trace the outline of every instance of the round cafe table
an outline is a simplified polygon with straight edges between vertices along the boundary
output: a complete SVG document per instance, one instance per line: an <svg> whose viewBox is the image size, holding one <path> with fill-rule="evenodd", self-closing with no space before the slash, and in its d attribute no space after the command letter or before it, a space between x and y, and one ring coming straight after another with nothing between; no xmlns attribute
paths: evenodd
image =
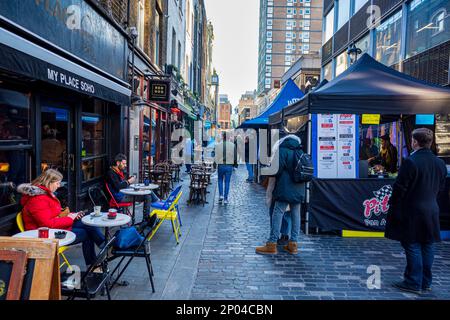
<svg viewBox="0 0 450 320"><path fill-rule="evenodd" d="M63 239L56 239L59 241L59 245L60 247L65 246L67 246L73 243L76 239L76 235L72 232L67 230L57 229L49 229L49 239L55 239L55 232L61 231L65 231L67 236ZM13 236L13 237L18 238L31 238L38 239L38 231L37 229L35 230L31 230L18 233L14 235Z"/></svg>
<svg viewBox="0 0 450 320"><path fill-rule="evenodd" d="M131 217L125 214L117 213L117 217L114 219L110 219L107 217L108 213L102 211L101 216L97 217L92 216L92 214L84 216L81 220L84 225L96 227L105 228L105 238L108 239L109 237L109 228L121 226L128 224L131 220Z"/></svg>
<svg viewBox="0 0 450 320"><path fill-rule="evenodd" d="M141 190L155 190L159 188L159 185L150 183L147 187L146 185L142 183L140 184L133 184L129 186L131 187L127 189L132 189L137 188Z"/></svg>
<svg viewBox="0 0 450 320"><path fill-rule="evenodd" d="M135 209L136 197L139 196L144 196L149 195L153 192L150 190L141 190L143 189L136 190L133 188L127 188L125 189L121 189L120 192L126 195L129 195L133 197L133 205L132 224L136 223L135 222Z"/></svg>

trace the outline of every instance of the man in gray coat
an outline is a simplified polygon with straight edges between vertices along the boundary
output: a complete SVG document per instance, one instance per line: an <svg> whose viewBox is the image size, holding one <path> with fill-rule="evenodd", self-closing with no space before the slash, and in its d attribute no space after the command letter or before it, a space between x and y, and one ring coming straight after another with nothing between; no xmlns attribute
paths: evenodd
<svg viewBox="0 0 450 320"><path fill-rule="evenodd" d="M417 293L431 290L432 278L432 267L434 256L434 243L440 241L439 208L437 201L439 192L444 191L447 171L444 161L436 157L430 149L433 141L433 132L425 127L412 131L412 147L414 151L411 156L404 160L394 185L386 227L386 238L400 241L405 251L407 264L404 274L404 281L392 284L400 290Z"/></svg>

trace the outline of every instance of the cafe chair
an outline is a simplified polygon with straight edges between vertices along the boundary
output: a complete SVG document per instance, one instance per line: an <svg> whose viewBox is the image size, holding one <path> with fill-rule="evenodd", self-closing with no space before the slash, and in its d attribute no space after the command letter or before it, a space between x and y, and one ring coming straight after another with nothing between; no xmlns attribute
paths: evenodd
<svg viewBox="0 0 450 320"><path fill-rule="evenodd" d="M58 253L61 257L63 259L63 263L59 265L60 270L63 266L67 266L69 270L73 270L69 262L64 253L66 251L69 249L69 246L60 246L62 247L58 247ZM21 233L25 231L23 221L22 212L19 212L16 217L16 223Z"/></svg>
<svg viewBox="0 0 450 320"><path fill-rule="evenodd" d="M133 205L133 203L132 202L128 202L118 203L113 196L107 183L105 183L105 187L107 191L110 198L109 204L110 208L114 208L118 210L123 210L126 215L132 216L130 209Z"/></svg>
<svg viewBox="0 0 450 320"><path fill-rule="evenodd" d="M109 261L113 260L117 258L122 258L113 270L111 274L114 275L116 271L118 271L121 265L126 258L129 258L125 265L113 282L110 286L111 290L119 280L131 262L135 258L145 258L148 273L153 293L155 293L155 289L154 285L153 276L154 274L150 256L150 247L149 236L153 230L151 230L156 220L156 214L146 221L143 221L140 225L140 232L144 238L138 246L126 249L117 249L113 248L111 252L112 256ZM147 227L150 228L146 235L144 232Z"/></svg>
<svg viewBox="0 0 450 320"><path fill-rule="evenodd" d="M151 240L161 225L165 220L171 220L173 232L174 232L177 244L179 244L179 236L181 236L180 225L180 221L179 223L178 216L176 206L177 206L180 198L181 198L182 193L180 190L176 196L176 197L167 209L156 209L151 212L150 217L156 215L159 220L155 227L150 234L148 240Z"/></svg>
<svg viewBox="0 0 450 320"><path fill-rule="evenodd" d="M76 276L66 272L61 274L61 294L68 297L68 300L73 300L76 298L83 298L90 300L96 297L101 290L105 289L108 300L111 300L110 290L108 284L110 280L110 274L107 268L107 254L116 238L114 235L100 251L96 258L95 262L91 265L88 268L85 272L81 272L79 284L72 282L78 278ZM97 272L100 268L101 272Z"/></svg>
<svg viewBox="0 0 450 320"><path fill-rule="evenodd" d="M157 202L151 204L151 207L155 209L168 209L172 203L176 198L182 187L181 185L174 189L166 200ZM182 227L182 223L179 209L178 204L175 206L180 224Z"/></svg>

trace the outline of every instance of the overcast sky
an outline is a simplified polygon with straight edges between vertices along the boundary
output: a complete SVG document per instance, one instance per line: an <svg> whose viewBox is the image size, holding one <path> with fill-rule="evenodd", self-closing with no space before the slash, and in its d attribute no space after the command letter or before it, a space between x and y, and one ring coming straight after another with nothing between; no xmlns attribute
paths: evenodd
<svg viewBox="0 0 450 320"><path fill-rule="evenodd" d="M220 80L220 85L219 90L220 94L228 94L233 107L237 106L240 96L247 91L256 89L257 85L258 51L259 23L259 0L205 0L207 16L214 26L215 39L213 53L213 64L219 74Z"/></svg>

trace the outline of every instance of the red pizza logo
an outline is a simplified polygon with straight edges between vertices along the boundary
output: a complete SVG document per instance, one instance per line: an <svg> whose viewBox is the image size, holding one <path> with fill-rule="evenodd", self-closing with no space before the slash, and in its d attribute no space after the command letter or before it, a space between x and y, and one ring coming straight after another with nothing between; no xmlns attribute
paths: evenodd
<svg viewBox="0 0 450 320"><path fill-rule="evenodd" d="M364 207L364 218L370 219L373 215L378 216L382 213L387 214L389 209L389 201L392 194L392 185L385 185L379 190L374 192L375 197L364 201L363 205Z"/></svg>

